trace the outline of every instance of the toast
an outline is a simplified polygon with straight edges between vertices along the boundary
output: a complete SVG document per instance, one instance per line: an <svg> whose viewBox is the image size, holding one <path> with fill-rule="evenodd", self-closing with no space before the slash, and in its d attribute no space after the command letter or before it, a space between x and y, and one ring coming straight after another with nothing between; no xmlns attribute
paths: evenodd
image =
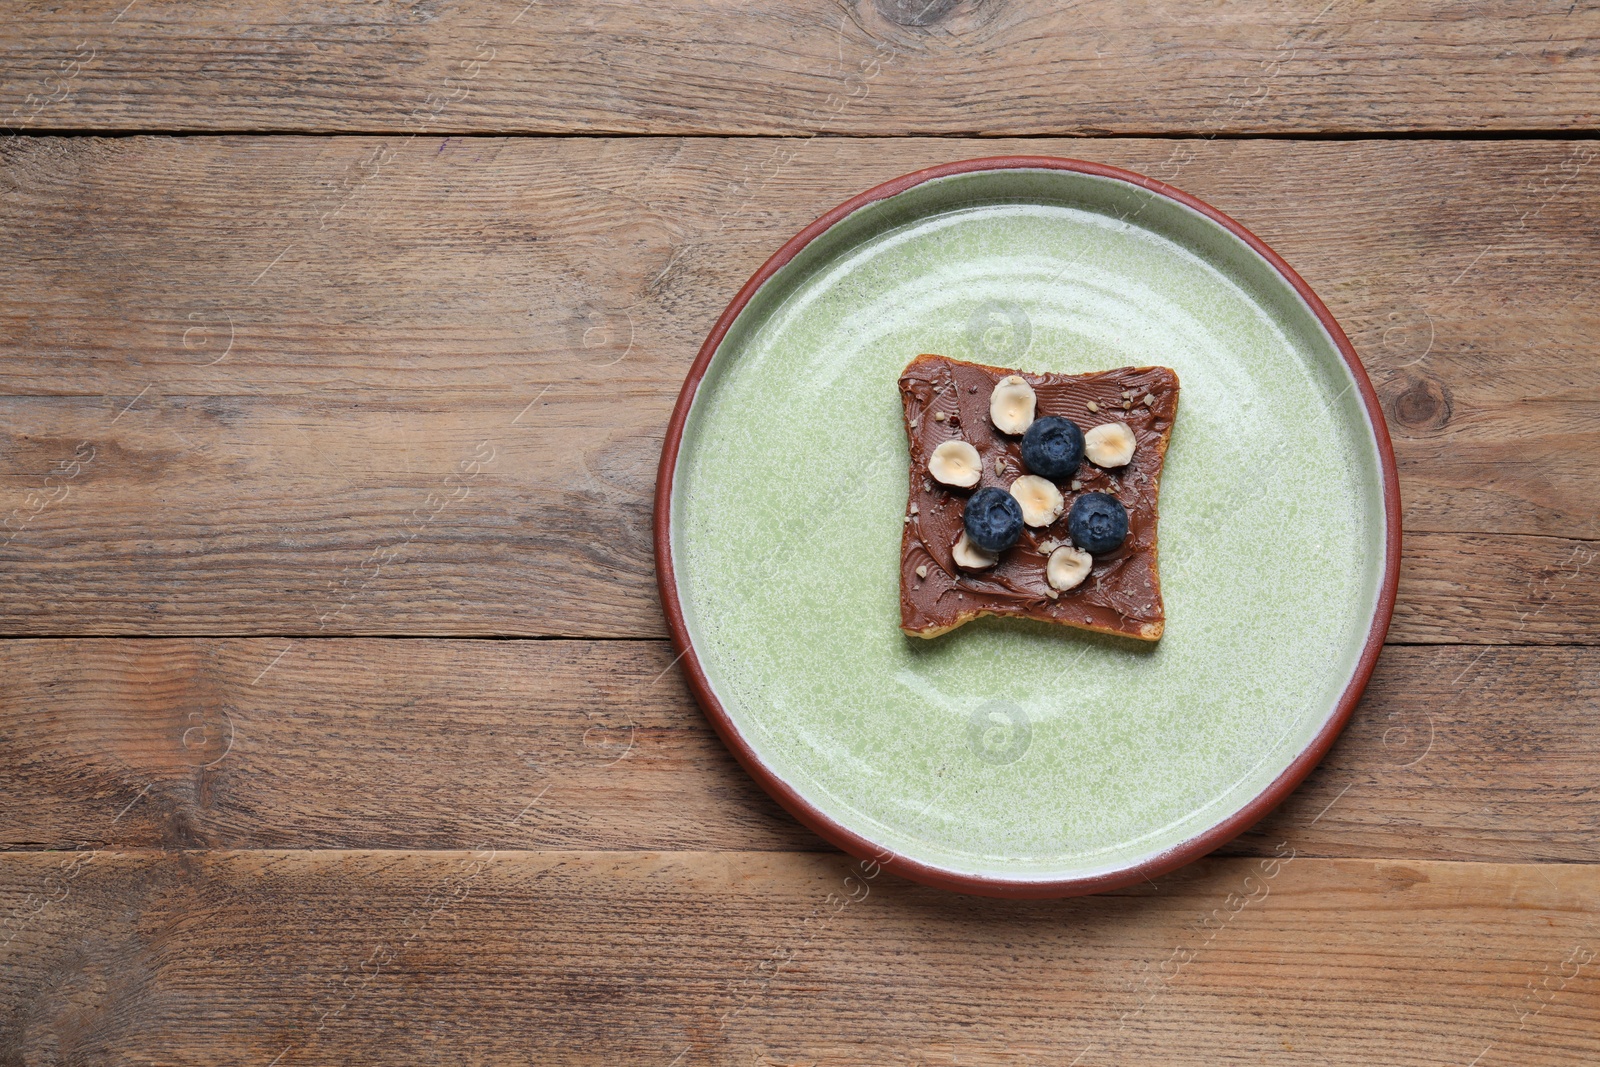
<svg viewBox="0 0 1600 1067"><path fill-rule="evenodd" d="M923 354L910 361L899 381L910 453L910 492L902 542L901 581L901 628L909 635L932 639L983 615L1016 616L1148 641L1160 640L1165 621L1157 558L1158 491L1161 472L1177 410L1179 385L1176 373L1164 367L1131 367L1083 375L1035 374ZM1085 457L1070 473L1047 479L1059 490L1058 517L1042 525L1023 525L1014 545L992 553L989 565L974 557L964 539L966 502L987 486L1010 493L1017 478L1034 473L1023 460L1022 434L1001 432L991 415L991 397L1002 382L1018 390L1017 376L1031 388L1037 417L1056 416L1071 420L1084 434L1107 426L1090 440L1128 440L1118 423L1132 431L1133 455L1120 466L1102 466ZM1126 536L1116 547L1090 555L1077 553L1068 532L1070 508L1089 494L1108 494L1126 510ZM963 440L976 449L980 471L975 485L950 485L933 476L933 468L948 476L933 455L939 444ZM1051 554L1064 547L1065 562L1080 561L1076 585L1058 589Z"/></svg>

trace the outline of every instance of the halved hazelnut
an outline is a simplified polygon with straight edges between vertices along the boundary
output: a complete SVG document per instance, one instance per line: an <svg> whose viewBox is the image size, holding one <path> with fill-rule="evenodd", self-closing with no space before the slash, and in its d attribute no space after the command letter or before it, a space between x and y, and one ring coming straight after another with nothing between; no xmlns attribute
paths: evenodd
<svg viewBox="0 0 1600 1067"><path fill-rule="evenodd" d="M1126 465L1132 459L1137 443L1132 430L1126 423L1117 422L1095 426L1084 434L1085 454L1089 461L1103 468L1112 468Z"/></svg>
<svg viewBox="0 0 1600 1067"><path fill-rule="evenodd" d="M1090 554L1069 546L1055 548L1047 561L1046 574L1049 585L1056 590L1065 591L1076 587L1084 581L1092 568L1093 560Z"/></svg>
<svg viewBox="0 0 1600 1067"><path fill-rule="evenodd" d="M966 569L979 570L994 566L998 561L998 555L987 552L970 543L964 529L952 549L952 555L956 564Z"/></svg>
<svg viewBox="0 0 1600 1067"><path fill-rule="evenodd" d="M1064 508L1064 500L1060 491L1050 480L1034 475L1025 475L1015 479L1010 488L1010 493L1021 505L1024 521L1028 526L1041 527L1046 526L1058 519Z"/></svg>
<svg viewBox="0 0 1600 1067"><path fill-rule="evenodd" d="M1009 375L996 384L991 397L990 408L991 420L998 429L1007 434L1020 434L1027 430L1034 420L1037 401L1035 391L1021 375Z"/></svg>
<svg viewBox="0 0 1600 1067"><path fill-rule="evenodd" d="M941 443L934 449L928 460L928 469L933 478L946 485L965 488L976 485L981 477L982 462L976 448L968 442L960 440L952 440Z"/></svg>

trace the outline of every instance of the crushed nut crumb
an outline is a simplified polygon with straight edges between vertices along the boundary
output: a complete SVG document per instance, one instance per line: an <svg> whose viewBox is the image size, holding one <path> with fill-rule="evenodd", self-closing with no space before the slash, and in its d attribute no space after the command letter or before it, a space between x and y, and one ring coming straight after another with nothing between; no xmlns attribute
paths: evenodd
<svg viewBox="0 0 1600 1067"><path fill-rule="evenodd" d="M937 422L944 422L947 418L946 414L942 411L936 411L934 415L934 420Z"/></svg>
<svg viewBox="0 0 1600 1067"><path fill-rule="evenodd" d="M1083 482L1080 480L1073 480L1070 484L1070 489L1074 491L1082 490L1083 486Z"/></svg>
<svg viewBox="0 0 1600 1067"><path fill-rule="evenodd" d="M1093 401L1088 401L1086 405L1087 409L1091 412L1099 412L1099 407L1097 403Z"/></svg>
<svg viewBox="0 0 1600 1067"><path fill-rule="evenodd" d="M916 574L919 579L925 579L927 576L927 569L926 565L921 565L916 568Z"/></svg>
<svg viewBox="0 0 1600 1067"><path fill-rule="evenodd" d="M1142 398L1142 402L1146 407L1150 407L1153 403L1154 399L1153 394L1148 393Z"/></svg>

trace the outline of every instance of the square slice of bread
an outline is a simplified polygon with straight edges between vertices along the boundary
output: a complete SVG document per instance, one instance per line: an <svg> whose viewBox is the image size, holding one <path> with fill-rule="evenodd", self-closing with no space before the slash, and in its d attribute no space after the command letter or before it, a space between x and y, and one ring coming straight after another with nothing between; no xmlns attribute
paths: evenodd
<svg viewBox="0 0 1600 1067"><path fill-rule="evenodd" d="M1026 372L923 354L911 361L899 381L910 452L910 491L902 545L901 582L901 628L908 634L931 639L983 615L1018 616L1150 641L1161 638L1165 620L1157 562L1157 506L1160 475L1177 410L1179 383L1174 371L1160 367L1130 367L1083 375ZM1071 476L1053 480L1066 502L1060 518L1045 527L1024 526L1021 539L988 568L973 571L955 564L952 548L962 532L965 501L977 489L992 485L1008 492L1013 481L1029 471L1021 458L1020 435L1001 433L990 419L990 398L996 384L1013 373L1028 381L1037 396L1036 417L1055 415L1073 420L1085 433L1104 423L1125 422L1137 441L1132 459L1124 467L1104 469L1085 459ZM1071 544L1066 520L1074 500L1094 491L1112 495L1128 510L1129 532L1121 547L1095 557L1090 573L1078 587L1058 593L1046 579L1046 562L1052 547ZM981 481L969 489L955 489L937 482L929 472L929 458L939 443L960 439L974 445L982 462Z"/></svg>

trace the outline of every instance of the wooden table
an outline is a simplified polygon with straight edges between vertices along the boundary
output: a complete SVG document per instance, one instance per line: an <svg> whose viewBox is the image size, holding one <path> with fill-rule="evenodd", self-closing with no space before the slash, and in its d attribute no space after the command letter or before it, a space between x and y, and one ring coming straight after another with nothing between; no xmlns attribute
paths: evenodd
<svg viewBox="0 0 1600 1067"><path fill-rule="evenodd" d="M1600 49L1595 2L1054 4L1044 0L802 0L731 3L73 0L10 5L0 35L0 121L21 131L0 149L0 631L0 1062L8 1064L989 1064L1562 1065L1600 1062L1600 357ZM697 345L737 285L784 239L839 200L891 176L942 161L1007 152L1077 156L1137 169L1188 189L1252 227L1306 275L1350 333L1385 401L1403 480L1406 538L1399 610L1370 692L1330 758L1278 812L1218 855L1136 890L1041 904L966 898L860 872L768 801L713 737L673 667L649 563L652 482L666 416Z"/></svg>

